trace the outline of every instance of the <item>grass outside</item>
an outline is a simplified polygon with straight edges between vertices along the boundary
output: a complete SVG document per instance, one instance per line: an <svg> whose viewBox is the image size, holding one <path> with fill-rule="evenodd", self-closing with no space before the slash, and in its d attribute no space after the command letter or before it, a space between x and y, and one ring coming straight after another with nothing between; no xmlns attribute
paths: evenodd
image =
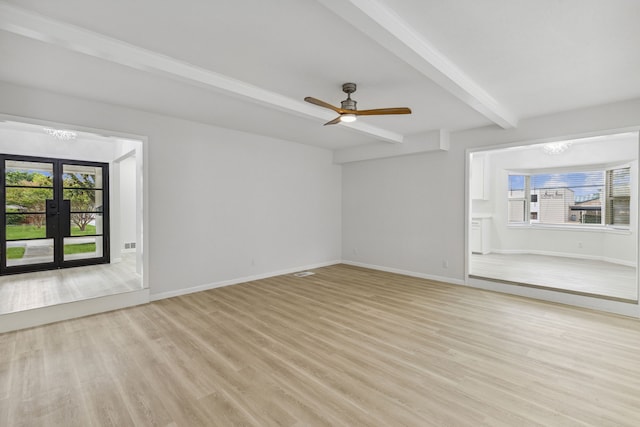
<svg viewBox="0 0 640 427"><path fill-rule="evenodd" d="M46 238L46 226L39 227L32 225L6 225L6 240L17 240L39 238ZM67 255L92 252L96 251L96 243L82 243L80 244L68 244L64 246L64 254ZM23 245L22 247L13 247L7 248L6 253L7 259L19 259L23 258L26 249ZM71 236L95 235L96 231L96 227L88 224L82 232L77 226L73 226L71 230Z"/></svg>
<svg viewBox="0 0 640 427"><path fill-rule="evenodd" d="M96 251L96 243L83 243L81 244L69 244L64 246L64 254L67 255L82 253L88 253ZM26 249L23 245L22 247L12 247L8 248L6 253L7 259L19 259L23 258Z"/></svg>
<svg viewBox="0 0 640 427"><path fill-rule="evenodd" d="M7 259L21 259L23 256L25 252L25 247L9 247L11 248L7 248L7 252L6 253Z"/></svg>
<svg viewBox="0 0 640 427"><path fill-rule="evenodd" d="M64 246L64 254L67 255L80 253L95 252L96 250L96 243L83 243L81 244L69 244Z"/></svg>
<svg viewBox="0 0 640 427"><path fill-rule="evenodd" d="M46 237L46 226L38 227L31 225L6 225L6 240L18 240L36 238L42 238ZM75 236L92 235L96 234L96 227L93 225L87 225L84 231L82 231L76 226L71 227L71 235Z"/></svg>

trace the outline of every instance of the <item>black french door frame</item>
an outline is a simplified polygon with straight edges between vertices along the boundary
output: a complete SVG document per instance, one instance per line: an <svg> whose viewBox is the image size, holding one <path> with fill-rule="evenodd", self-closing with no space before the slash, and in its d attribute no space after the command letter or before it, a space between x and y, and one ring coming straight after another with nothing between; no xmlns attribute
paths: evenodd
<svg viewBox="0 0 640 427"><path fill-rule="evenodd" d="M40 271L108 263L110 262L110 246L109 183L109 167L108 163L20 155L0 154L0 275ZM25 239L25 241L36 241L53 240L53 256L51 261L20 265L8 265L7 260L8 244L7 236L8 216L13 215L7 212L7 188L16 188L16 186L7 187L6 178L7 161L40 163L52 165L53 186L49 187L33 187L52 190L52 199L47 198L44 211L28 213L45 216L44 237ZM65 165L83 167L100 168L102 176L100 188L64 187L63 176L63 169ZM66 238L76 238L79 237L94 237L96 250L100 240L101 247L100 256L72 259L65 259L64 247ZM69 191L82 190L101 191L101 202L100 210L94 210L85 212L77 211L72 212L71 200L64 199L65 190ZM71 229L71 215L83 213L101 217L101 233L92 235L72 236Z"/></svg>

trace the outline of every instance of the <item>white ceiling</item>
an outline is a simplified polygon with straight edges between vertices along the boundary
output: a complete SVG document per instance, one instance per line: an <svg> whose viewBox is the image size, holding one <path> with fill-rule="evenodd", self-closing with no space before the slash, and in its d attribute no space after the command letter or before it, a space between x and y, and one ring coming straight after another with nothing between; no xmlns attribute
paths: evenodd
<svg viewBox="0 0 640 427"><path fill-rule="evenodd" d="M249 0L160 2L151 0L9 0L0 2L0 80L69 94L332 149L345 148L382 141L397 142L411 135L442 129L453 131L489 125L513 128L522 118L640 97L640 49L639 2L635 0L455 0ZM361 109L409 106L414 112L410 116L362 117L353 125L322 126L334 113L302 101L305 96L314 96L336 105L345 97L340 84L355 81L359 88L353 96Z"/></svg>

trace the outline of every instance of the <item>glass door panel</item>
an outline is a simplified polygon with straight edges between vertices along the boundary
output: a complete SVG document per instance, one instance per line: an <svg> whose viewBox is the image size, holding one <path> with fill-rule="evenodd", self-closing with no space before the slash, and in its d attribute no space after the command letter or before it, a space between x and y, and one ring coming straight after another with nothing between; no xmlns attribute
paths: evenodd
<svg viewBox="0 0 640 427"><path fill-rule="evenodd" d="M6 242L6 264L8 267L17 266L21 266L39 264L49 264L54 262L54 239L32 239L30 240L15 240Z"/></svg>
<svg viewBox="0 0 640 427"><path fill-rule="evenodd" d="M3 225L0 230L0 274L41 270L109 262L108 215L108 164L102 163L72 161L0 154L0 177L3 181L4 191L0 196L0 205L4 205L2 212Z"/></svg>
<svg viewBox="0 0 640 427"><path fill-rule="evenodd" d="M4 160L4 185L5 189L4 218L4 255L7 266L19 266L41 264L49 264L54 262L54 242L51 235L53 225L48 223L47 203L54 199L54 163L14 160Z"/></svg>
<svg viewBox="0 0 640 427"><path fill-rule="evenodd" d="M102 167L74 164L62 164L63 200L69 204L68 216L64 215L61 220L68 221L67 228L70 232L65 235L63 257L64 261L103 257L104 242L103 237L104 231L103 205L104 207L103 186L104 173Z"/></svg>
<svg viewBox="0 0 640 427"><path fill-rule="evenodd" d="M90 236L86 237L68 237L64 238L64 257L65 261L92 258L99 258L103 256L103 240L102 236Z"/></svg>

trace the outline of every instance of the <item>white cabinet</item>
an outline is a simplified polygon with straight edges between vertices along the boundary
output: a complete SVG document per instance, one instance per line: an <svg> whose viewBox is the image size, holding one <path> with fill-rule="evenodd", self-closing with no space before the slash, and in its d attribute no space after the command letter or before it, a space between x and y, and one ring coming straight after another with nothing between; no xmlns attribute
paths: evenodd
<svg viewBox="0 0 640 427"><path fill-rule="evenodd" d="M471 198L477 200L489 200L489 172L490 172L487 155L483 153L472 153L470 169L470 190Z"/></svg>
<svg viewBox="0 0 640 427"><path fill-rule="evenodd" d="M491 217L473 217L471 223L470 244L471 252L481 254L486 254L490 252L490 235Z"/></svg>

